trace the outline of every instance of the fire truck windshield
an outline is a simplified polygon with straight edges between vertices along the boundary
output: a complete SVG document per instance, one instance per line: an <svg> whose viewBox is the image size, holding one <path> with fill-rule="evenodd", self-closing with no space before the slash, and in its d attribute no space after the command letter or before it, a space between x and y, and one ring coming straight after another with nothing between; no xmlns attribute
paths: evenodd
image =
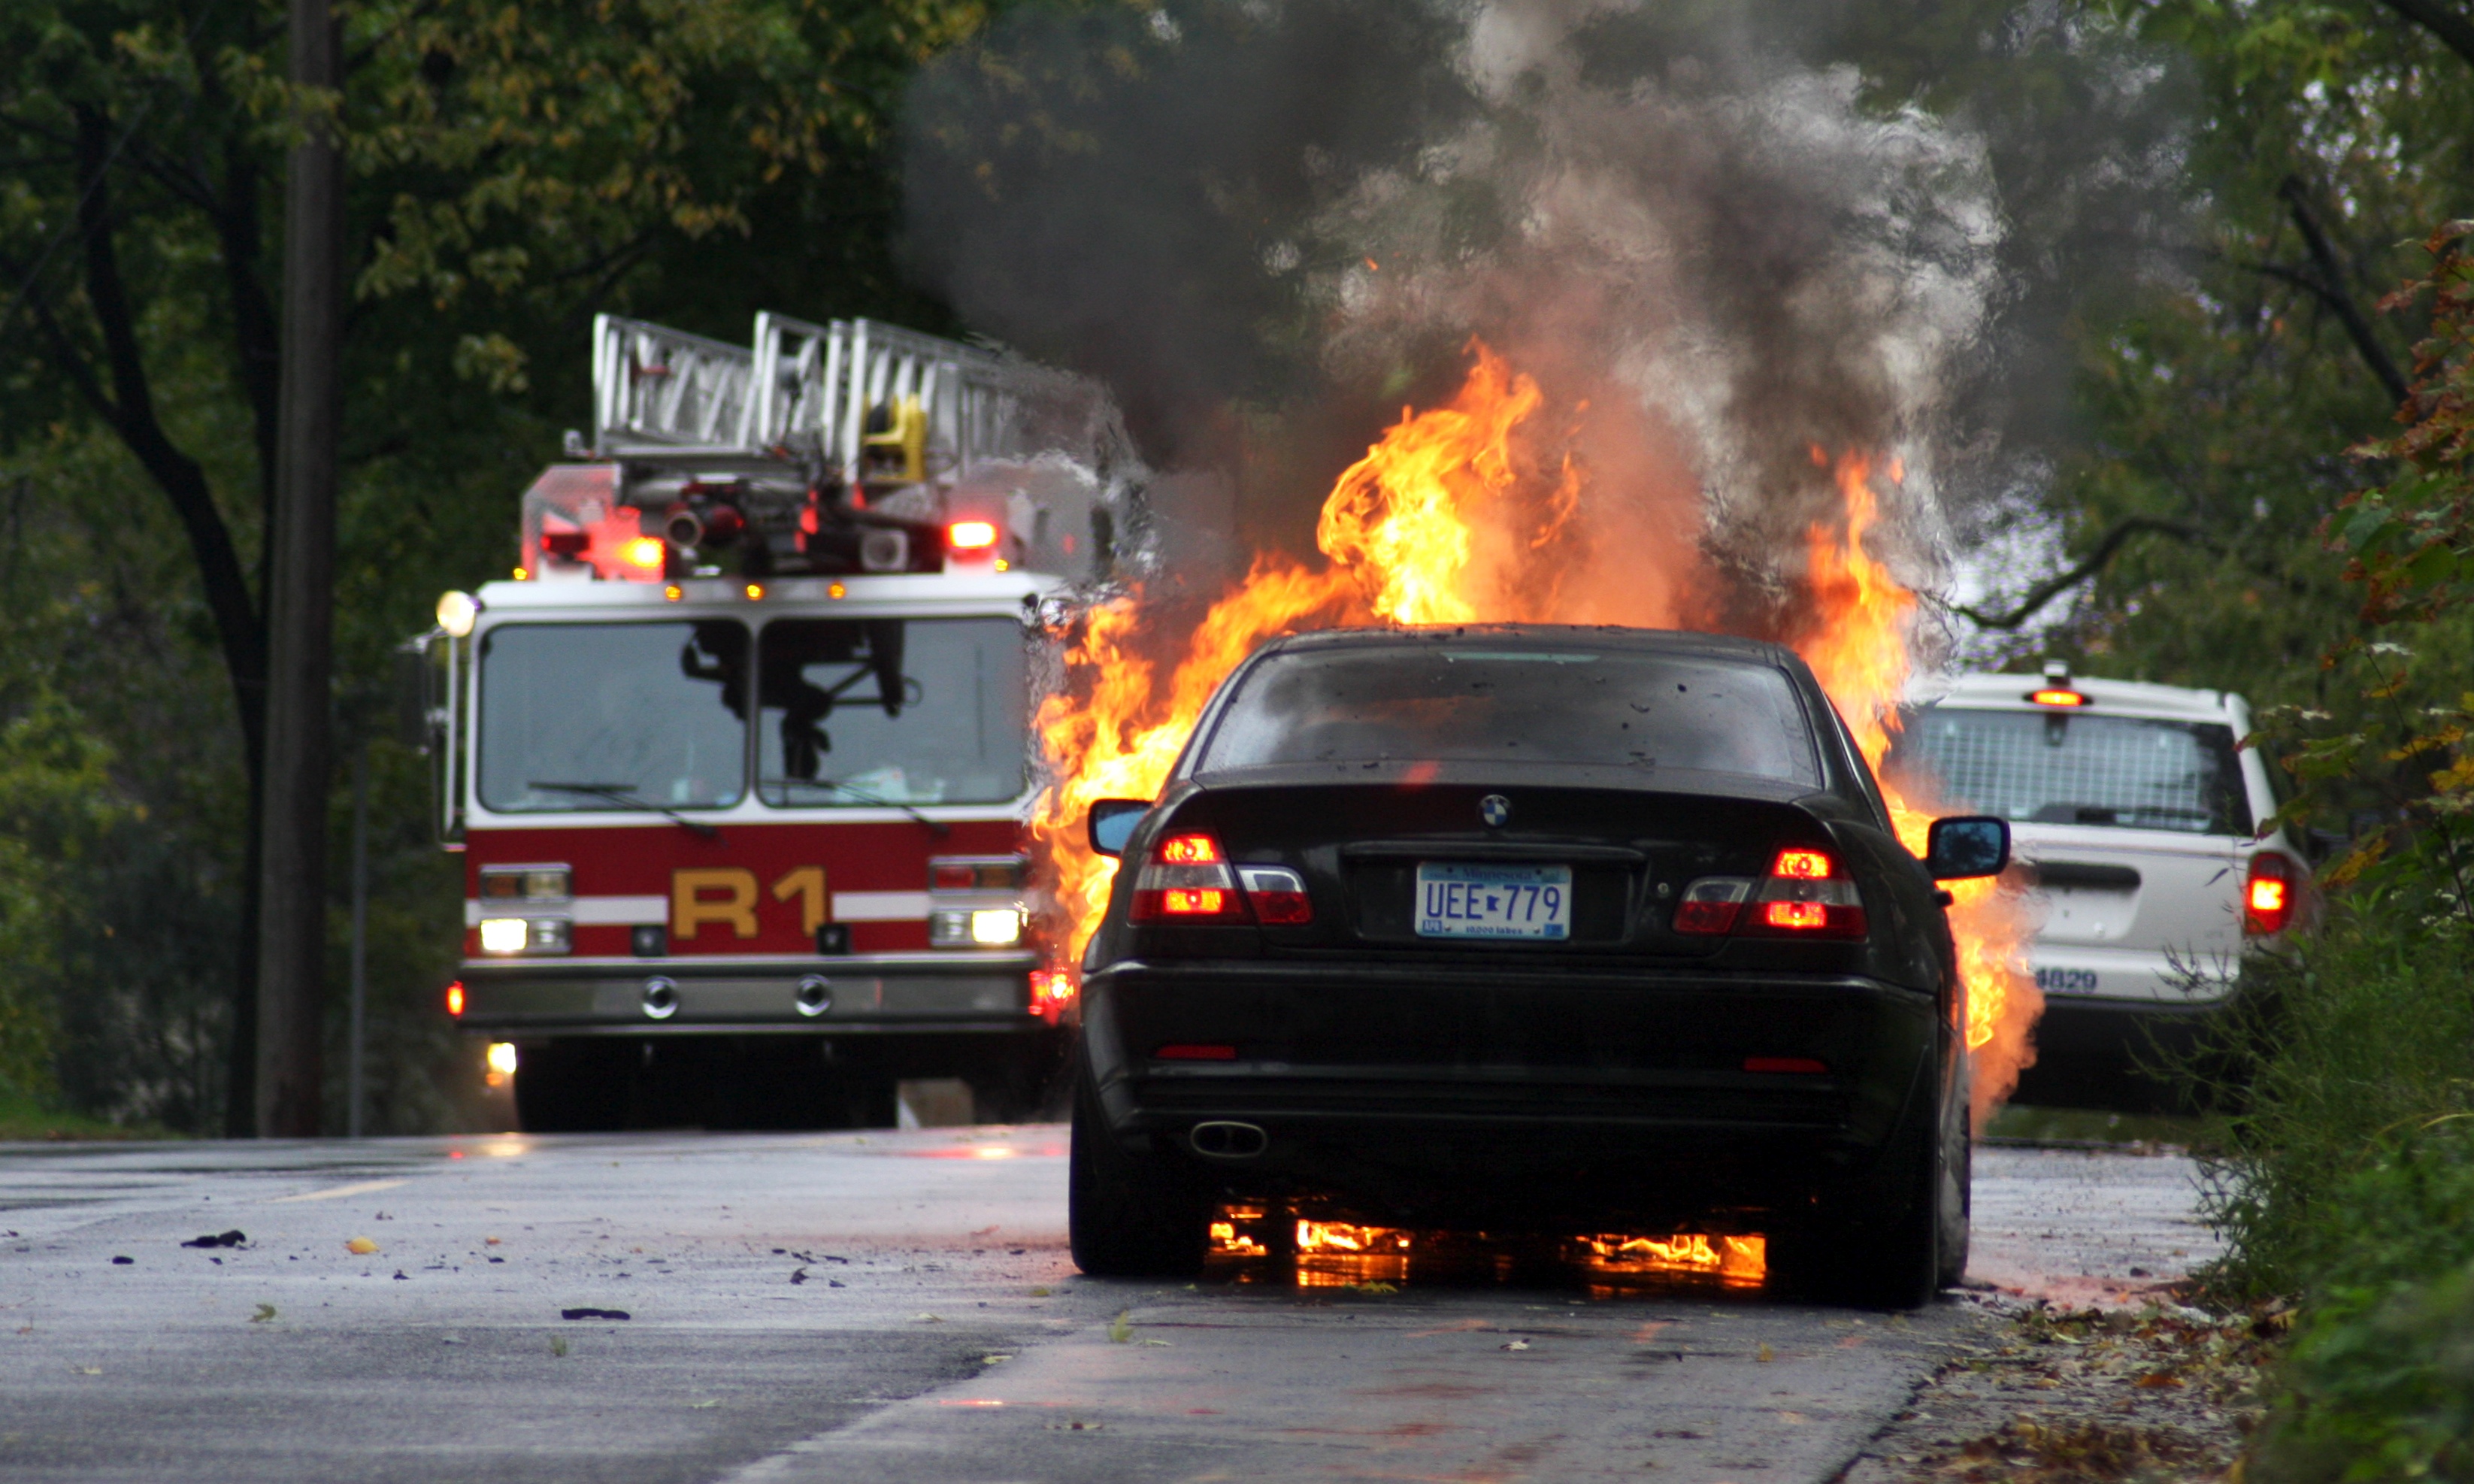
<svg viewBox="0 0 2474 1484"><path fill-rule="evenodd" d="M1026 783L1028 669L1023 631L1011 618L776 620L759 637L759 796L769 805L803 808L1005 802L1019 796Z"/></svg>
<svg viewBox="0 0 2474 1484"><path fill-rule="evenodd" d="M722 808L737 803L746 792L745 697L749 633L739 620L683 622L501 624L488 631L480 645L477 783L481 802L491 810L511 813Z"/></svg>

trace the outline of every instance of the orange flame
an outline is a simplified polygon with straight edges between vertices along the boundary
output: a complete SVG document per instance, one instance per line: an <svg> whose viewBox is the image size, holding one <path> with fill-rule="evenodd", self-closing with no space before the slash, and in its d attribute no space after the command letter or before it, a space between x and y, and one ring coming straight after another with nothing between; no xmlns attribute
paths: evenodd
<svg viewBox="0 0 2474 1484"><path fill-rule="evenodd" d="M1880 519L1868 457L1852 452L1837 459L1833 472L1845 507L1843 536L1817 523L1807 533L1807 579L1811 596L1808 631L1794 644L1848 723L1881 787L1898 836L1910 850L1922 855L1934 813L1880 774L1910 671L1908 633L1917 600L1866 547L1866 537ZM1992 878L1953 883L1950 913L1963 990L1960 1024L1974 1061L1974 1116L1978 1125L2016 1084L2018 1073L2035 1059L2029 1034L2043 1002L2025 964L2033 927L2020 897ZM1894 483L1903 473L1894 462L1889 473Z"/></svg>
<svg viewBox="0 0 2474 1484"><path fill-rule="evenodd" d="M1137 590L1087 611L1069 639L1063 687L1044 699L1035 720L1053 780L1035 808L1031 829L1048 867L1050 938L1078 955L1104 910L1114 865L1089 851L1082 820L1095 800L1155 798L1213 689L1256 645L1284 632L1351 624L1492 621L1645 621L1634 611L1611 614L1604 599L1563 598L1563 575L1574 567L1584 474L1568 453L1549 469L1520 458L1543 397L1536 381L1473 341L1474 366L1451 401L1421 413L1409 409L1336 483L1322 509L1316 542L1329 565L1315 572L1278 554L1258 554L1246 579L1213 604L1165 678L1140 646L1143 595ZM1865 544L1880 518L1868 454L1830 455L1813 447L1813 463L1833 473L1845 508L1842 529L1816 523L1808 534L1806 627L1793 641L1849 723L1876 774L1889 746L1910 665L1908 643L1917 601ZM1977 1054L1977 1111L1980 1119L2032 1056L2025 1037L2041 1003L2023 966L2029 929L2014 896L1977 881L1956 885L1952 922L1960 943L1966 1042ZM1884 784L1899 836L1920 852L1930 817ZM1643 563L1639 582L1656 578L1655 562Z"/></svg>
<svg viewBox="0 0 2474 1484"><path fill-rule="evenodd" d="M1683 1233L1665 1237L1603 1233L1577 1238L1576 1254L1586 1267L1601 1274L1673 1274L1717 1276L1726 1287L1759 1287L1766 1278L1766 1238L1760 1235L1710 1235Z"/></svg>

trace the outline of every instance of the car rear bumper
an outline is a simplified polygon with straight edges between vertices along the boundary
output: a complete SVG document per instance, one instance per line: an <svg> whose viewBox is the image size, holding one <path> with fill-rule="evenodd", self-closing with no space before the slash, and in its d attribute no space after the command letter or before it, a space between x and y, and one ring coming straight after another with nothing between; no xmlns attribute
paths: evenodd
<svg viewBox="0 0 2474 1484"><path fill-rule="evenodd" d="M1344 1189L1398 1216L1504 1217L1631 1208L1643 1214L1793 1204L1870 1165L1916 1097L1937 1095L1936 1056L1950 1046L1930 996L1861 978L1406 968L1359 964L1134 963L1095 974L1085 986L1084 1039L1110 1130L1130 1147L1173 1153L1239 1185ZM1235 1159L1197 1147L1196 1128L1228 1122L1262 1130L1262 1153ZM1162 1047L1227 1047L1228 1060L1160 1058ZM1820 1064L1822 1072L1746 1069L1799 1060Z"/></svg>
<svg viewBox="0 0 2474 1484"><path fill-rule="evenodd" d="M810 958L701 960L687 958L466 961L460 972L466 997L461 1028L505 1038L600 1034L680 1035L770 1032L812 1034L1039 1033L1052 1028L1033 1010L1029 976L1039 961L1025 953L947 953ZM668 986L671 1008L667 1015L648 1013L648 992L657 981ZM800 1008L803 985L811 1004L823 1003L813 1014Z"/></svg>
<svg viewBox="0 0 2474 1484"><path fill-rule="evenodd" d="M2056 943L2039 940L2031 947L2030 960L2035 982L2050 1007L2065 1004L2176 1010L2218 1003L2231 993L2240 974L2240 957Z"/></svg>
<svg viewBox="0 0 2474 1484"><path fill-rule="evenodd" d="M2238 986L2229 985L2220 997L2173 1001L2049 997L2034 1034L2037 1060L2024 1071L2011 1101L2024 1105L2097 1108L2134 1112L2185 1110L2193 1092L2179 1084L2170 1069L2188 1065L2198 1071L2213 1032L2237 1010Z"/></svg>

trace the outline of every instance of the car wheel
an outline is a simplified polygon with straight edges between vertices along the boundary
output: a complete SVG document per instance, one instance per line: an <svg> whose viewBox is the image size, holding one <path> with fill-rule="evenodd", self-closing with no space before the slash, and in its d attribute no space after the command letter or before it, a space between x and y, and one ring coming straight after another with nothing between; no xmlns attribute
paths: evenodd
<svg viewBox="0 0 2474 1484"><path fill-rule="evenodd" d="M1096 1277L1191 1277L1201 1269L1208 1228L1207 1195L1200 1180L1166 1158L1128 1152L1107 1130L1096 1084L1086 1068L1076 1077L1069 1160L1069 1229L1072 1256L1081 1272Z"/></svg>
<svg viewBox="0 0 2474 1484"><path fill-rule="evenodd" d="M1871 1308L1906 1309L1923 1306L1938 1292L1942 1269L1944 1110L1927 1083L1868 1178L1851 1183L1769 1245L1773 1280L1787 1292L1823 1302Z"/></svg>
<svg viewBox="0 0 2474 1484"><path fill-rule="evenodd" d="M1939 1210L1940 1221L1938 1287L1949 1288L1962 1284L1968 1264L1972 1220L1972 1076L1970 1059L1963 1051L1959 1058L1959 1075L1944 1114Z"/></svg>

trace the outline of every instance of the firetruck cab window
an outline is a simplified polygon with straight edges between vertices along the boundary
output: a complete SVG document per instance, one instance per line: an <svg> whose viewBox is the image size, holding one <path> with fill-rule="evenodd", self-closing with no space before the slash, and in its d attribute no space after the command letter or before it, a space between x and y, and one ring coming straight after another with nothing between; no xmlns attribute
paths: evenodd
<svg viewBox="0 0 2474 1484"><path fill-rule="evenodd" d="M786 620L766 624L759 641L759 796L777 807L851 808L1003 802L1017 798L1025 787L1028 673L1022 629L1011 618Z"/></svg>
<svg viewBox="0 0 2474 1484"><path fill-rule="evenodd" d="M478 791L485 807L502 813L722 808L745 795L745 683L749 636L743 623L724 620L689 622L509 624L490 629L481 644Z"/></svg>

